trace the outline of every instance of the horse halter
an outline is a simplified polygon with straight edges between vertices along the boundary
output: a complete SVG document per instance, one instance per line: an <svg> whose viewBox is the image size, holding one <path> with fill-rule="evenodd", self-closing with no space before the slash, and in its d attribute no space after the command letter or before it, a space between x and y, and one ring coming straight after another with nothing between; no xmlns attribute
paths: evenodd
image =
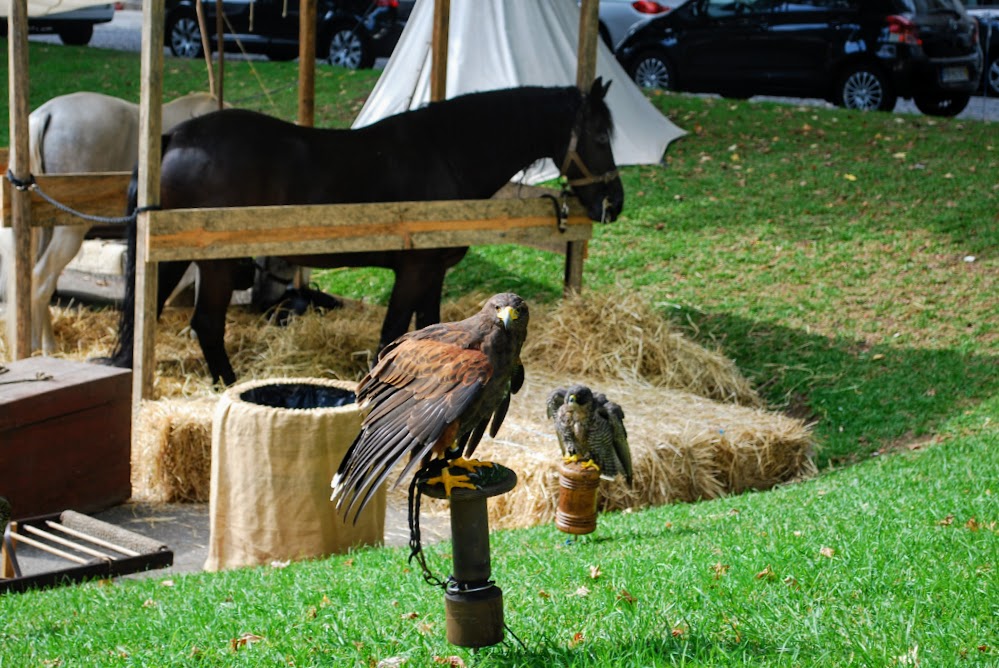
<svg viewBox="0 0 999 668"><path fill-rule="evenodd" d="M596 177L587 167L576 149L579 137L577 129L578 126L573 126L568 147L559 173L566 178L567 185L572 187L611 182L618 178L618 170L614 169ZM568 167L574 163L583 176L578 178L569 178L567 173Z"/></svg>

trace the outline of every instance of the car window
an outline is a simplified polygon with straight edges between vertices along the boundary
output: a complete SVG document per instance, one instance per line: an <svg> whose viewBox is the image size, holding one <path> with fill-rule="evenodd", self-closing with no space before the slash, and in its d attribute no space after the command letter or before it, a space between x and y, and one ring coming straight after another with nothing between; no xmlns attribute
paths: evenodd
<svg viewBox="0 0 999 668"><path fill-rule="evenodd" d="M960 0L895 0L895 4L899 5L906 12L917 14L928 14L944 12L960 12L962 5Z"/></svg>
<svg viewBox="0 0 999 668"><path fill-rule="evenodd" d="M723 18L756 14L772 11L773 7L780 3L773 0L705 0L701 7L706 15L712 18Z"/></svg>
<svg viewBox="0 0 999 668"><path fill-rule="evenodd" d="M835 10L850 10L856 8L856 0L789 0L780 4L775 11L788 12L821 12Z"/></svg>

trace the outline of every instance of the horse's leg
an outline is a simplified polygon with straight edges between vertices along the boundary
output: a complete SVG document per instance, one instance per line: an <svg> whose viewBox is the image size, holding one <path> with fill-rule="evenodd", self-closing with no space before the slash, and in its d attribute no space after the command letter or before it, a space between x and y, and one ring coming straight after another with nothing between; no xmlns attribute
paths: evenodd
<svg viewBox="0 0 999 668"><path fill-rule="evenodd" d="M183 277L188 267L191 263L186 261L178 261L174 262L162 262L158 264L157 303L157 319L161 315L166 302L178 285Z"/></svg>
<svg viewBox="0 0 999 668"><path fill-rule="evenodd" d="M407 331L414 314L416 317L416 327L421 328L440 322L440 307L442 287L447 269L457 263L468 249L460 248L440 251L400 251L394 266L395 280L381 334L379 351Z"/></svg>
<svg viewBox="0 0 999 668"><path fill-rule="evenodd" d="M14 276L14 241L12 228L0 228L0 294L4 301L3 318L4 316L8 351L10 360L14 358L13 346L16 333L16 312Z"/></svg>
<svg viewBox="0 0 999 668"><path fill-rule="evenodd" d="M51 238L34 267L32 285L32 333L33 345L39 345L47 356L55 351L55 344L49 305L56 289L59 276L79 251L90 225L73 225L53 227Z"/></svg>
<svg viewBox="0 0 999 668"><path fill-rule="evenodd" d="M192 328L196 333L209 370L215 383L220 381L227 386L235 383L236 377L224 347L225 317L234 289L234 274L236 263L230 260L198 261L200 277L194 311L191 321Z"/></svg>

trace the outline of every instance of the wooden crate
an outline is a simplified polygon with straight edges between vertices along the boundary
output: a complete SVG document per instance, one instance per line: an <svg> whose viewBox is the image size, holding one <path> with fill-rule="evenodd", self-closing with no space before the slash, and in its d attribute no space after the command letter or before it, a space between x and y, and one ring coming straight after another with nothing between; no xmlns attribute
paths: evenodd
<svg viewBox="0 0 999 668"><path fill-rule="evenodd" d="M82 512L95 512L124 501L130 497L131 371L98 365L45 357L35 357L6 364L7 372L0 374L0 495L7 497L12 504L14 517L21 518L73 509Z"/></svg>

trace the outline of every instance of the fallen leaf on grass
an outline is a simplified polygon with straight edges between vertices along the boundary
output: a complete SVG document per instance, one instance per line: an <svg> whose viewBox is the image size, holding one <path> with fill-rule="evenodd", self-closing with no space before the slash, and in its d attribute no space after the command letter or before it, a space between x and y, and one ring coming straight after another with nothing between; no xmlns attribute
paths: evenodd
<svg viewBox="0 0 999 668"><path fill-rule="evenodd" d="M452 655L447 657L435 656L433 660L435 664L440 664L454 667L455 668L464 668L466 664L461 657Z"/></svg>
<svg viewBox="0 0 999 668"><path fill-rule="evenodd" d="M602 573L599 566L591 565L589 568L589 572L590 578L594 579L598 579Z"/></svg>
<svg viewBox="0 0 999 668"><path fill-rule="evenodd" d="M966 528L972 531L978 531L980 527L979 523L978 523L974 517L971 517L965 524L965 528Z"/></svg>
<svg viewBox="0 0 999 668"><path fill-rule="evenodd" d="M768 564L762 571L756 573L755 578L758 579L762 579L771 580L775 578L775 574Z"/></svg>
<svg viewBox="0 0 999 668"><path fill-rule="evenodd" d="M936 523L941 526L949 526L953 523L954 517L953 515L947 515L946 517Z"/></svg>
<svg viewBox="0 0 999 668"><path fill-rule="evenodd" d="M622 589L617 595L617 600L621 600L626 602L630 604L635 604L638 600L626 590Z"/></svg>
<svg viewBox="0 0 999 668"><path fill-rule="evenodd" d="M819 550L821 555L828 558L832 558L835 554L835 550L830 547L824 547Z"/></svg>
<svg viewBox="0 0 999 668"><path fill-rule="evenodd" d="M584 586L580 586L575 592L575 595L581 597L585 597L590 594L590 590Z"/></svg>
<svg viewBox="0 0 999 668"><path fill-rule="evenodd" d="M583 632L576 632L573 636L569 644L570 647L575 647L580 644L585 640Z"/></svg>
<svg viewBox="0 0 999 668"><path fill-rule="evenodd" d="M229 642L233 651L237 651L242 648L250 646L254 643L264 639L262 637L252 633L244 633L239 638L233 639Z"/></svg>
<svg viewBox="0 0 999 668"><path fill-rule="evenodd" d="M550 594L544 590L539 590L538 594L542 599L546 599L546 600L551 598Z"/></svg>
<svg viewBox="0 0 999 668"><path fill-rule="evenodd" d="M418 618L419 614L416 612L409 612L401 614L401 619L414 619Z"/></svg>
<svg viewBox="0 0 999 668"><path fill-rule="evenodd" d="M395 657L389 657L381 660L376 664L376 668L397 668L408 662L408 657L397 656Z"/></svg>
<svg viewBox="0 0 999 668"><path fill-rule="evenodd" d="M718 580L728 572L731 567L727 564L723 564L719 562L715 564L712 568L714 572L714 579Z"/></svg>
<svg viewBox="0 0 999 668"><path fill-rule="evenodd" d="M849 181L853 182L857 181L857 176L853 174L847 173L848 174L844 174L844 178Z"/></svg>

